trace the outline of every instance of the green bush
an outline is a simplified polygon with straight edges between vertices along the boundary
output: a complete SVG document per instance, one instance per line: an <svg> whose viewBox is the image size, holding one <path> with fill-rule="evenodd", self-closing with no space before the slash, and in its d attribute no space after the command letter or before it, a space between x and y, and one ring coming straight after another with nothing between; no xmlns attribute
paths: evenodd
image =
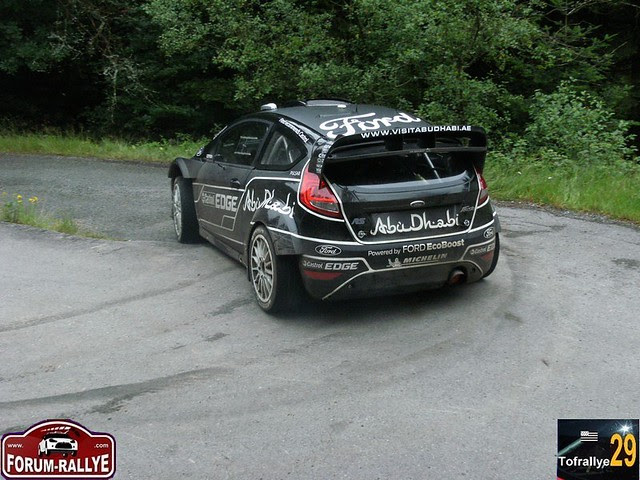
<svg viewBox="0 0 640 480"><path fill-rule="evenodd" d="M549 165L560 166L572 165L609 166L616 163L618 166L629 165L636 150L630 146L633 137L628 134L629 122L615 119L613 114L602 101L586 91L577 89L573 82L562 82L554 92L547 94L538 91L534 94L531 107L531 120L521 141L512 142L511 149L515 154L526 153Z"/></svg>
<svg viewBox="0 0 640 480"><path fill-rule="evenodd" d="M431 73L431 83L425 90L423 103L418 107L417 114L435 124L463 124L480 125L488 132L492 133L509 131L512 121L513 113L522 109L522 100L520 96L509 93L505 87L496 83L493 79L476 79L465 73L443 66L437 66Z"/></svg>

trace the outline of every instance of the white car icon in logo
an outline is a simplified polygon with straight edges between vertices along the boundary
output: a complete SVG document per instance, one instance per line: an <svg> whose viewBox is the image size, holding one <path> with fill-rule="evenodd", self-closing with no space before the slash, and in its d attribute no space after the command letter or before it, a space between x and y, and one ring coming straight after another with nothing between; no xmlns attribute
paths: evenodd
<svg viewBox="0 0 640 480"><path fill-rule="evenodd" d="M77 454L78 446L77 441L71 438L67 434L61 433L46 433L38 446L38 456L48 456L52 453L60 453L64 456L70 455L75 457Z"/></svg>

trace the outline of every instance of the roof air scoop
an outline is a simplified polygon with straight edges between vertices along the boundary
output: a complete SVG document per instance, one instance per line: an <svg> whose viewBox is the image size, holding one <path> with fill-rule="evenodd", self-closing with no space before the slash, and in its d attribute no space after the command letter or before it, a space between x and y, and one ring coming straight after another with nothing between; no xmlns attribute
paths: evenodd
<svg viewBox="0 0 640 480"><path fill-rule="evenodd" d="M339 108L343 109L348 107L346 106L354 103L347 100L342 99L338 98L325 98L323 99L309 99L304 102L307 106L320 106L325 107L330 106Z"/></svg>
<svg viewBox="0 0 640 480"><path fill-rule="evenodd" d="M268 104L263 104L260 109L261 111L265 111L274 110L278 108L276 104L274 103L266 103Z"/></svg>

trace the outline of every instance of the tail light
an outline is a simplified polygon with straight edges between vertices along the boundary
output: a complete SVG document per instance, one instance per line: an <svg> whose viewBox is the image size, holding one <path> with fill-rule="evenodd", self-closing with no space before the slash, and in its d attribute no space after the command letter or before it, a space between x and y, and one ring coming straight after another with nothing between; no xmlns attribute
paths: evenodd
<svg viewBox="0 0 640 480"><path fill-rule="evenodd" d="M486 182L482 174L476 168L476 174L478 178L479 186L480 190L479 194L478 205L481 205L486 202L489 196L488 187Z"/></svg>
<svg viewBox="0 0 640 480"><path fill-rule="evenodd" d="M309 270L302 270L303 274L309 278L315 280L333 280L341 276L343 274L338 272L320 272Z"/></svg>
<svg viewBox="0 0 640 480"><path fill-rule="evenodd" d="M491 262L496 251L492 250L491 251L485 254L480 257L483 261L487 262Z"/></svg>
<svg viewBox="0 0 640 480"><path fill-rule="evenodd" d="M300 202L306 207L313 211L329 217L337 218L341 218L340 210L338 201L336 197L330 189L326 181L318 175L309 171L307 166L304 171L301 182L300 195Z"/></svg>

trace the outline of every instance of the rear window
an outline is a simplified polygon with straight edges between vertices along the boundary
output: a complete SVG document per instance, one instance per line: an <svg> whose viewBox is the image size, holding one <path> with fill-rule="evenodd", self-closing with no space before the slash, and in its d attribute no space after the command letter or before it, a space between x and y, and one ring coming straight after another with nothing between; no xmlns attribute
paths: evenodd
<svg viewBox="0 0 640 480"><path fill-rule="evenodd" d="M470 167L469 163L451 155L441 154L433 154L416 153L412 154L401 154L376 158L368 158L325 164L325 175L330 181L340 185L350 186L355 185L376 185L381 184L429 181L458 176L467 172Z"/></svg>

